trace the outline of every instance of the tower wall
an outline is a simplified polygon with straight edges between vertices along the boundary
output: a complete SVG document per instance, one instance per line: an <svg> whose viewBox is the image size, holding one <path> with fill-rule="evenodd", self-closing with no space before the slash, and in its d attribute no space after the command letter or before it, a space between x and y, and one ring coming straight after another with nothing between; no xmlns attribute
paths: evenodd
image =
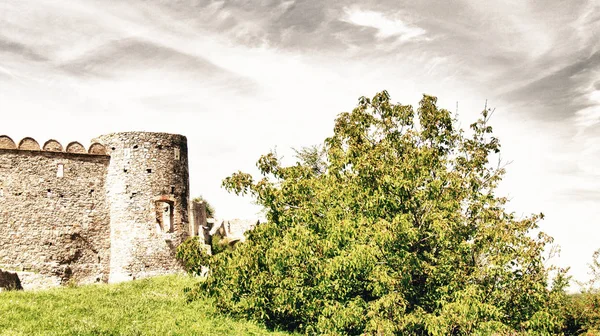
<svg viewBox="0 0 600 336"><path fill-rule="evenodd" d="M185 136L165 133L133 132L106 134L93 140L105 146L107 153L111 157L106 178L107 199L110 211L110 271L109 282L118 282L143 277L180 271L181 267L175 258L176 248L188 235L189 225L188 213L189 183L187 140Z"/></svg>

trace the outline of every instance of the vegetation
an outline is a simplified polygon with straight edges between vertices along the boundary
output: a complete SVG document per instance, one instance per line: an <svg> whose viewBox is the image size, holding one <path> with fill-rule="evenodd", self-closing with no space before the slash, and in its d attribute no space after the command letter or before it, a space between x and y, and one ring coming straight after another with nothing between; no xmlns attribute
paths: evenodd
<svg viewBox="0 0 600 336"><path fill-rule="evenodd" d="M199 300L186 304L184 288L194 285L197 281L188 276L166 276L141 280L115 285L94 285L33 292L0 292L0 335L7 335L236 335L285 335L277 332L271 333L255 323L233 319L216 313L211 300Z"/></svg>
<svg viewBox="0 0 600 336"><path fill-rule="evenodd" d="M210 253L208 253L208 246L199 240L199 236L187 238L183 243L178 246L176 256L188 273L195 275L200 275L204 273L204 266L209 264Z"/></svg>
<svg viewBox="0 0 600 336"><path fill-rule="evenodd" d="M203 203L205 204L206 214L208 218L213 218L215 214L215 210L213 206L207 201L204 199L202 195L199 196L192 199L194 200L191 201L196 202Z"/></svg>
<svg viewBox="0 0 600 336"><path fill-rule="evenodd" d="M600 249L594 253L592 262L590 265L590 271L591 279L587 282L579 284L583 287L581 293L569 297L569 300L564 307L567 320L567 333L574 335L585 333L588 335L600 335L600 287L597 286L600 285Z"/></svg>
<svg viewBox="0 0 600 336"><path fill-rule="evenodd" d="M216 254L223 252L227 250L233 250L235 245L232 245L232 240L228 237L223 237L218 233L217 233L212 236L211 243L211 251L213 255Z"/></svg>
<svg viewBox="0 0 600 336"><path fill-rule="evenodd" d="M564 307L566 319L566 325L565 334L570 335L600 335L600 292L593 293L586 291L582 293L570 296L568 301Z"/></svg>
<svg viewBox="0 0 600 336"><path fill-rule="evenodd" d="M323 146L298 150L298 163L284 168L274 153L262 156L257 164L263 178L256 180L247 173L237 172L222 182L227 189L238 194L251 194L266 210L268 221L247 234L247 242L202 261L211 267L211 275L191 293L191 298L212 297L219 311L264 322L269 326L313 334L442 335L492 334L555 334L567 332L568 298L564 290L568 282L565 271L545 268L544 249L553 239L537 229L543 213L520 218L504 209L507 199L496 194L495 190L504 173L504 167L492 163L499 159L500 145L489 124L492 111L485 109L480 119L471 124L468 132L456 128L456 121L450 112L437 106L435 97L423 96L416 113L411 106L392 103L385 90L371 99L362 97L353 112L340 114L336 120L333 135L325 140Z"/></svg>

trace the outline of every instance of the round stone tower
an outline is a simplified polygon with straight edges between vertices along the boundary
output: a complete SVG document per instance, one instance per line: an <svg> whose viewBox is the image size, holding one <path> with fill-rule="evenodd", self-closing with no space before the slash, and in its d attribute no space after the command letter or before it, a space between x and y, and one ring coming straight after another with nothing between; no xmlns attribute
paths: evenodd
<svg viewBox="0 0 600 336"><path fill-rule="evenodd" d="M187 140L185 136L165 133L135 132L124 132L104 135L92 140L104 145L111 157L106 180L107 197L110 208L111 236L111 253L109 282L117 282L155 275L179 271L180 267L175 258L176 248L188 235L189 174L188 169Z"/></svg>

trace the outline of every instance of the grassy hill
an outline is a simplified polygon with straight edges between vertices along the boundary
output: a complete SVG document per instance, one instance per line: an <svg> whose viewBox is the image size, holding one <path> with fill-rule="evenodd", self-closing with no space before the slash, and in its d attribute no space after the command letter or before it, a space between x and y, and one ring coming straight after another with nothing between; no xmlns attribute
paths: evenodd
<svg viewBox="0 0 600 336"><path fill-rule="evenodd" d="M253 322L237 320L219 314L213 309L210 301L199 300L187 304L182 290L196 281L190 277L180 275L158 277L114 285L92 285L73 288L63 288L33 292L0 292L0 335L286 335L285 333L271 332Z"/></svg>

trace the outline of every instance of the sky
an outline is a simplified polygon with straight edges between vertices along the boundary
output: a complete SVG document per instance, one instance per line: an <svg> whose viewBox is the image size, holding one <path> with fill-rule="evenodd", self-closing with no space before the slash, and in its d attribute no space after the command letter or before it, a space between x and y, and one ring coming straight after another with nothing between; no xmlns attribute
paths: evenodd
<svg viewBox="0 0 600 336"><path fill-rule="evenodd" d="M600 2L593 0L512 0L492 3L472 0L434 1L405 1L259 0L245 1L159 0L77 0L4 0L0 2L0 131L17 141L28 135L42 143L53 137L65 145L73 140L87 145L98 135L122 131L148 131L184 134L188 137L191 196L202 195L216 208L218 218L258 218L260 209L249 199L231 195L221 188L221 180L237 170L254 172L257 158L271 150L293 162L293 148L317 144L331 134L336 114L354 109L360 96L371 96L385 88L396 102L416 105L424 93L437 96L439 106L457 112L464 128L475 120L485 105L495 109L492 125L502 144L502 159L509 164L499 193L510 198L509 210L524 215L542 212L547 216L539 228L554 237L562 253L550 262L571 268L570 274L583 281L594 250L600 248Z"/></svg>

